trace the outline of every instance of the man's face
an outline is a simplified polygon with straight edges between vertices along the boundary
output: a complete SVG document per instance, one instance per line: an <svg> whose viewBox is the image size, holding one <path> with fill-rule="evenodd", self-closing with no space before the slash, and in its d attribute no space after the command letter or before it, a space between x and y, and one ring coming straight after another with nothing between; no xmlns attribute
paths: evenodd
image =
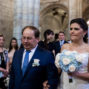
<svg viewBox="0 0 89 89"><path fill-rule="evenodd" d="M25 49L27 50L31 50L32 49L38 44L39 40L40 39L36 38L35 39L34 32L32 29L28 28L26 28L23 33L22 38L22 43Z"/></svg>
<svg viewBox="0 0 89 89"><path fill-rule="evenodd" d="M59 40L65 40L65 37L63 33L59 33L59 37L58 35Z"/></svg>
<svg viewBox="0 0 89 89"><path fill-rule="evenodd" d="M2 37L0 37L0 47L3 47L4 45L4 38Z"/></svg>

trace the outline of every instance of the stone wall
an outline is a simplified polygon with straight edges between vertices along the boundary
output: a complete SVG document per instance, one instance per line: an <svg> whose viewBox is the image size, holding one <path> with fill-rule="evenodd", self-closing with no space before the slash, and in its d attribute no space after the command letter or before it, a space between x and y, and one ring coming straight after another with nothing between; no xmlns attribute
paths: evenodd
<svg viewBox="0 0 89 89"><path fill-rule="evenodd" d="M3 34L5 38L5 47L8 47L9 43L10 40L13 35L12 32L13 34L13 0L0 0L0 34Z"/></svg>
<svg viewBox="0 0 89 89"><path fill-rule="evenodd" d="M21 34L22 28L23 28L28 25L32 25L38 27L39 27L39 14L40 4L40 0L14 0L14 22L13 20L14 24L14 27L13 25L14 29L13 34L17 39L19 47L21 43Z"/></svg>
<svg viewBox="0 0 89 89"><path fill-rule="evenodd" d="M81 17L85 18L87 20L89 17L87 14L89 13L89 9L87 9L89 5L89 0L40 0L40 9L40 13L37 12L39 12L39 8L38 8L39 6L36 6L39 4L33 5L36 3L32 4L33 1L35 2L39 0L1 0L0 1L0 34L4 34L6 40L5 43L5 47L8 47L9 43L9 42L11 38L14 34L15 31L16 33L16 31L15 29L13 33L13 31L14 28L16 27L16 29L17 29L16 25L13 26L13 22L15 22L15 19L13 17L15 14L15 9L14 11L13 7L18 7L14 4L16 4L15 1L18 1L17 5L18 3L19 5L19 3L24 1L24 2L28 1L30 3L23 3L25 4L24 5L20 5L22 6L21 9L23 9L22 12L26 12L27 11L26 19L27 17L26 23L29 24L32 22L33 24L33 21L32 17L35 17L34 20L35 23L34 24L38 24L38 14L40 14L40 26L39 28L41 32L43 32L48 28L53 29L55 33L60 31L58 30L60 29L64 29L65 33L68 33L68 26L69 22L72 18ZM21 25L25 25L25 23L22 23L25 22L24 20L23 20L25 18L25 14L24 13L22 14L21 12L21 16L24 18L22 19L23 21L19 24ZM61 17L60 19L61 15L63 17L65 15L64 23L61 24ZM30 13L31 9L31 4L33 9L34 7L35 9L31 12L33 13ZM54 11L59 13L55 15L54 17L53 14ZM65 13L63 16L62 12L66 12L66 16ZM19 31L18 36L20 35L21 35ZM16 9L17 12L20 9ZM73 2L75 2L75 5L74 4ZM19 15L19 14L20 13L16 14ZM17 20L19 20L18 17ZM16 24L18 24L17 21ZM26 5L26 7L24 6L25 5ZM17 38L17 35L15 35L16 36ZM76 8L75 6L76 5Z"/></svg>
<svg viewBox="0 0 89 89"><path fill-rule="evenodd" d="M82 9L83 13L83 17L87 22L89 19L89 0L83 0L83 11Z"/></svg>
<svg viewBox="0 0 89 89"><path fill-rule="evenodd" d="M41 9L40 7L40 27L41 35L41 39L43 39L43 34L46 29L51 29L55 32L53 33L57 33L62 30L63 31L67 34L65 35L68 35L68 31L67 30L69 21L68 20L68 13L69 15L68 10L68 0L45 0L43 1L41 0L40 5Z"/></svg>

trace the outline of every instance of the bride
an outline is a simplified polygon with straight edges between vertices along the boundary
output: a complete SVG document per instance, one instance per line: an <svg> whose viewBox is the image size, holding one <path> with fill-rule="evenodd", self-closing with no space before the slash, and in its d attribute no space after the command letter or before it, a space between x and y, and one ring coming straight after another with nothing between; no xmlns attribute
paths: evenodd
<svg viewBox="0 0 89 89"><path fill-rule="evenodd" d="M89 58L88 60L89 56L89 45L85 43L83 39L86 34L88 30L88 27L85 21L81 18L76 18L78 19L73 19L70 23L70 36L72 43L68 44L64 44L62 47L61 52L64 50L72 52L75 51L80 54L83 60L82 61L82 66L79 70L79 71L73 73L69 73L69 74L66 72L62 72L61 77L61 81L59 86L58 89L89 89ZM60 67L59 70L60 71L61 71ZM56 64L56 61L55 62Z"/></svg>
<svg viewBox="0 0 89 89"><path fill-rule="evenodd" d="M80 54L83 60L82 61L82 66L79 70L79 71L73 73L69 73L69 74L66 72L62 71L60 82L59 87L58 85L58 89L89 89L89 45L83 41L85 40L83 39L86 34L88 31L88 27L85 21L81 18L76 18L78 19L73 19L70 23L70 37L72 42L69 44L64 44L62 47L61 52L64 50L72 52L76 51L76 52ZM51 86L47 85L47 82L44 82L43 85L44 86L43 89L50 89L48 88ZM61 72L61 68L60 68L56 65L58 68L59 72ZM57 61L58 60L55 60L55 65Z"/></svg>

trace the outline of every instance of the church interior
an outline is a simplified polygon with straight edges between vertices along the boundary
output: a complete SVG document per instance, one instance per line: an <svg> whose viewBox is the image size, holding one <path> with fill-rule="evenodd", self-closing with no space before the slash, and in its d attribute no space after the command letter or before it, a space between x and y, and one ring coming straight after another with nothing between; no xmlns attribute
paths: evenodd
<svg viewBox="0 0 89 89"><path fill-rule="evenodd" d="M5 37L5 47L8 47L8 44L10 40L12 37L16 37L18 41L19 46L21 42L21 31L24 26L29 25L33 25L39 28L39 29L41 33L41 39L43 39L43 34L46 29L51 29L55 32L53 33L58 33L60 31L64 31L66 36L67 41L70 38L69 33L69 23L71 19L76 18L81 18L81 17L85 19L87 23L89 20L89 0L0 0L0 34L3 34Z"/></svg>
<svg viewBox="0 0 89 89"><path fill-rule="evenodd" d="M69 35L70 27L71 27L70 22L72 19L79 18L83 18L86 22L88 26L87 25L88 31L88 35L87 39L89 44L89 0L0 0L0 35L2 35L3 34L5 38L5 45L4 42L4 37L2 43L3 43L6 49L9 49L9 45L11 38L15 37L17 39L16 42L18 45L17 49L11 51L12 54L11 55L9 50L8 53L7 51L8 55L7 53L8 60L10 59L11 61L8 61L11 62L12 63L14 52L19 49L21 45L22 29L26 26L34 26L38 28L41 34L40 37L41 41L44 41L44 33L47 29L51 29L54 33L55 34L60 33L58 32L62 31L62 35L65 36L65 39L60 40L60 39L56 41L60 41L60 47L59 49L57 48L59 47L59 42L58 43L58 47L55 45L55 48L58 49L58 50L58 54L60 48L60 52L61 52L61 48L64 43L62 42L68 43L70 40L70 43L73 43L72 39L71 41L70 38L71 36ZM85 51L89 48L86 46L85 45L80 47L80 43L78 46L80 50L78 51L81 51L81 49L85 50L84 52L88 53L87 57L85 54L85 56L86 62L84 61L85 64L89 64L88 62L89 54L89 53ZM37 43L36 46L36 48L39 44L39 40L36 39L36 42L33 41L29 43ZM51 46L49 45L45 47L54 48L54 46L49 40L48 44L51 43ZM6 81L5 84L7 84L6 87L8 87L9 83L9 75ZM56 56L56 52L53 48L51 51L53 52L55 51L54 56ZM77 49L76 46L71 46L71 48ZM4 58L3 51L1 56L3 57L0 59ZM84 35L83 37L84 33L81 37L83 41ZM9 74L9 72L7 71L6 72L8 76ZM32 35L35 39L37 37L33 35ZM25 48L24 44L22 44L23 48ZM33 55L35 51L30 55L35 56ZM27 41L27 34L25 37ZM80 39L75 42L76 44ZM85 89L85 88L77 88L80 89ZM56 43L57 42L53 40L52 41ZM71 89L69 88L63 88L66 89ZM89 86L89 82L88 81L88 86ZM72 27L72 29L76 29L74 28ZM10 63L10 67L11 69L11 65ZM43 42L46 43L47 41ZM79 30L81 27L79 24L80 27ZM81 44L83 42L82 40ZM13 46L14 48L16 47L14 46ZM71 53L71 51L68 52ZM37 58L39 56L38 54ZM52 59L51 56L50 59ZM1 73L3 72L1 71L0 71ZM39 72L38 72L36 73L41 73ZM64 82L66 80L65 78ZM89 89L89 87L88 88L86 88L87 89ZM0 88L1 89L3 89L4 88ZM27 49L24 51L25 52ZM72 51L74 52L73 49ZM10 55L8 56L9 53ZM88 65L86 66L89 67ZM69 77L68 79L70 80ZM27 45L29 45L28 43ZM3 46L2 49L3 50ZM17 59L19 59L18 57ZM82 59L81 57L80 59ZM89 76L89 74L87 75ZM1 77L3 77L2 75ZM89 77L88 78L89 81ZM16 89L15 87L14 89ZM87 31L86 32L87 34ZM59 34L58 35L59 37ZM31 53L31 50L30 51ZM45 53L44 54L45 56ZM6 61L8 62L7 60ZM39 63L39 60L38 61ZM89 68L88 69L89 71ZM77 82L76 83L77 85Z"/></svg>

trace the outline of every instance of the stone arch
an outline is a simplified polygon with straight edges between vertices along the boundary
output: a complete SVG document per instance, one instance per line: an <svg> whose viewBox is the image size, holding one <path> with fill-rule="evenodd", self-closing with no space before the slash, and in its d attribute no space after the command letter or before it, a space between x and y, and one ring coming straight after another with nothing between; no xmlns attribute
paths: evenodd
<svg viewBox="0 0 89 89"><path fill-rule="evenodd" d="M89 19L89 6L87 6L83 12L83 17L87 22Z"/></svg>
<svg viewBox="0 0 89 89"><path fill-rule="evenodd" d="M47 12L54 8L60 8L68 12L68 8L65 6L61 4L54 4L56 3L52 4L41 10L40 15L41 16L47 13L49 13Z"/></svg>
<svg viewBox="0 0 89 89"><path fill-rule="evenodd" d="M40 23L39 21L40 27L40 29L42 36L44 32L46 29L51 29L55 32L53 33L57 33L61 30L66 32L64 33L68 32L67 33L69 32L66 30L68 27L68 16L69 12L68 14L68 8L65 6L61 4L55 4L57 3L53 4L52 4L41 10L40 15Z"/></svg>

